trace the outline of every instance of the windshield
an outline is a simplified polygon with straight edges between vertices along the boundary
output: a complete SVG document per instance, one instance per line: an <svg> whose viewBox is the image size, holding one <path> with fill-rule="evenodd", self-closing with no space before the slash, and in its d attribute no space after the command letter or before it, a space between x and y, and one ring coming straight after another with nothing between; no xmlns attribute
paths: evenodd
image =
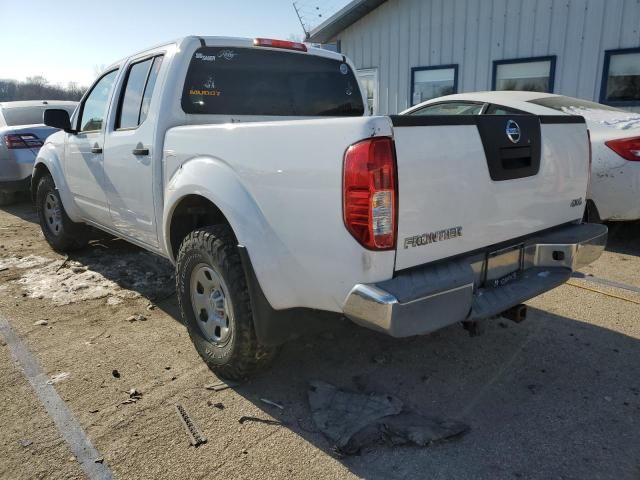
<svg viewBox="0 0 640 480"><path fill-rule="evenodd" d="M67 110L71 116L76 106L58 106L51 104L53 105L42 105L23 107L19 107L3 108L1 112L0 123L2 123L2 118L4 118L4 124L8 126L15 126L39 124L43 124L43 111L47 108L59 108Z"/></svg>
<svg viewBox="0 0 640 480"><path fill-rule="evenodd" d="M348 64L335 60L307 54L249 48L202 47L196 51L191 61L186 78L182 98L182 106L185 113L275 116L362 116L365 110L357 79Z"/></svg>
<svg viewBox="0 0 640 480"><path fill-rule="evenodd" d="M571 113L571 110L579 109L602 110L628 113L623 110L598 103L575 98L563 96L557 96L553 97L546 97L527 101L530 103L567 113Z"/></svg>

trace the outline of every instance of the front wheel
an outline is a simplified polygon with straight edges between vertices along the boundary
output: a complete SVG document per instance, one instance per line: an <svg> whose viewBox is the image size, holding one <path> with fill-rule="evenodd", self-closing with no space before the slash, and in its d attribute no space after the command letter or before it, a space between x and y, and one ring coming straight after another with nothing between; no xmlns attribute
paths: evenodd
<svg viewBox="0 0 640 480"><path fill-rule="evenodd" d="M45 175L39 181L36 192L36 207L40 225L46 240L54 249L61 252L65 252L83 248L87 243L87 227L83 224L73 222L67 215L54 182L50 175Z"/></svg>
<svg viewBox="0 0 640 480"><path fill-rule="evenodd" d="M223 224L199 229L188 235L182 243L178 254L176 279L179 308L191 339L200 355L214 372L224 378L235 380L246 379L269 365L277 353L277 349L259 344L255 333L248 289L235 238L230 228Z"/></svg>

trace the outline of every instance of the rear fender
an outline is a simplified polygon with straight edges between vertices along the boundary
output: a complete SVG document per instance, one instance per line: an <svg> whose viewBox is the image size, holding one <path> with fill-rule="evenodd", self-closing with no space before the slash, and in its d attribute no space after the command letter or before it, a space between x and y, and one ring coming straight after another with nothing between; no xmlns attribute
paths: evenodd
<svg viewBox="0 0 640 480"><path fill-rule="evenodd" d="M298 298L291 272L296 272L293 258L271 226L251 194L240 180L236 172L226 163L219 159L210 157L196 157L182 164L175 172L166 185L163 214L163 247L170 260L175 263L170 233L172 215L182 199L190 195L199 195L209 200L222 212L230 225L240 245L246 247L257 278L269 302L274 309L287 308L291 303L295 304Z"/></svg>

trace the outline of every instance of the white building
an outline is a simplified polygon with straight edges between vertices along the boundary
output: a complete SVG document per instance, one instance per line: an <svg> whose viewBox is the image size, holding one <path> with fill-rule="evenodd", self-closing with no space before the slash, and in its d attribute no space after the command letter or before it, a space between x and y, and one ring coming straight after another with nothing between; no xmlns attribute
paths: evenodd
<svg viewBox="0 0 640 480"><path fill-rule="evenodd" d="M640 0L354 0L310 33L308 40L319 43L332 43L353 61L368 92L372 112L382 114L395 113L427 99L450 93L502 89L522 89L546 91L587 99L640 111Z"/></svg>

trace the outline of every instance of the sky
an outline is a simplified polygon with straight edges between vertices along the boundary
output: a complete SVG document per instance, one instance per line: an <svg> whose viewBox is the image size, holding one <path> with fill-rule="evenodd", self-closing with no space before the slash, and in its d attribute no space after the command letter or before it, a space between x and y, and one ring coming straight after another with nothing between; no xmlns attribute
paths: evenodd
<svg viewBox="0 0 640 480"><path fill-rule="evenodd" d="M94 2L75 0L31 0L27 3L3 0L0 33L0 79L23 80L27 77L41 75L51 83L65 85L70 81L88 87L102 68L128 55L166 41L188 35L197 35L280 38L287 39L292 35L303 36L303 32L291 0L128 0L106 0ZM348 3L348 0L299 0L306 21L319 23L318 18L312 19L314 12L323 12L326 17Z"/></svg>

